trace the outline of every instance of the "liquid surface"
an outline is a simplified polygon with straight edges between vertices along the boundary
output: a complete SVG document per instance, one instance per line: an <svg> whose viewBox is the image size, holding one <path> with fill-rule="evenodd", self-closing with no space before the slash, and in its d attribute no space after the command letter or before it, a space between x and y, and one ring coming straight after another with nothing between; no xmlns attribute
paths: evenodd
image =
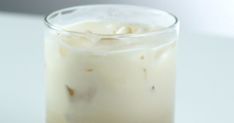
<svg viewBox="0 0 234 123"><path fill-rule="evenodd" d="M160 29L159 28L147 26L148 25L137 24L133 24L117 22L105 21L84 21L86 22L81 22L66 26L65 29L70 31L87 33L103 34L108 35L125 34L137 34L144 33L156 30L156 29Z"/></svg>
<svg viewBox="0 0 234 123"><path fill-rule="evenodd" d="M101 21L89 21L85 22L81 22L65 26L64 25L64 30L75 32L80 32L78 33L65 33L61 32L54 36L52 36L53 40L58 40L69 48L77 50L81 49L82 50L92 50L97 53L101 52L105 52L109 53L129 50L133 50L145 48L154 47L173 42L172 36L167 36L162 37L155 35L146 36L142 35L138 37L131 37L131 35L145 34L151 32L156 31L162 29L159 27L152 27L148 25L138 24L133 24L117 22Z"/></svg>

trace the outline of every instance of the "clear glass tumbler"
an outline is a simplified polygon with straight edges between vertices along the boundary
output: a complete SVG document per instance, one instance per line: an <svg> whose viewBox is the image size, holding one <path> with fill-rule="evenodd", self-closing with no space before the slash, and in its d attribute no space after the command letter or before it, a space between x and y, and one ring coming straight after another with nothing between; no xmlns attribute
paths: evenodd
<svg viewBox="0 0 234 123"><path fill-rule="evenodd" d="M45 50L47 97L47 123L173 123L174 107L174 97L176 74L176 41L178 38L178 27L179 29L178 19L173 15L167 12L155 9L149 8L126 5L90 5L86 6L79 6L62 9L49 14L45 19L46 28L45 39ZM67 30L63 27L67 25L86 20L113 21L132 23L138 23L156 27L159 27L153 31L137 34L102 34ZM77 43L81 46L72 45Z"/></svg>

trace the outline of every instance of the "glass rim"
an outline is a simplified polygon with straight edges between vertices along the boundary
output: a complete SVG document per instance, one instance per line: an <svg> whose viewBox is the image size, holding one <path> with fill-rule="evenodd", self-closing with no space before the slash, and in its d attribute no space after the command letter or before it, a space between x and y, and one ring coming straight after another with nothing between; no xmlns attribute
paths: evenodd
<svg viewBox="0 0 234 123"><path fill-rule="evenodd" d="M91 35L104 37L119 38L139 37L143 36L156 34L166 32L166 31L174 28L178 25L179 21L177 17L173 14L170 12L158 9L154 9L156 8L142 6L125 4L93 4L89 5L81 5L73 6L65 8L60 9L52 12L48 14L44 17L44 22L47 27L54 30L59 31L60 31L73 34L84 35ZM135 7L145 9L150 11L154 13L157 12L159 12L168 15L173 18L174 23L167 25L169 26L164 27L154 31L147 32L136 34L105 34L93 33L74 31L66 30L61 26L54 24L49 20L49 16L50 17L55 14L58 13L65 11L69 11L70 10L83 8L96 7L102 7L100 6L105 7L109 7L113 6L118 7Z"/></svg>

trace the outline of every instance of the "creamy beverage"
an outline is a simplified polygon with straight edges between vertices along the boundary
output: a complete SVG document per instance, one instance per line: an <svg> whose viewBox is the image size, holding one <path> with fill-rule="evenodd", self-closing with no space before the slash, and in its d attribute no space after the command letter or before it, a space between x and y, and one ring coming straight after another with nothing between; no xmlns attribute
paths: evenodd
<svg viewBox="0 0 234 123"><path fill-rule="evenodd" d="M130 21L124 21L108 19L90 19L88 18L57 26L51 26L45 37L46 84L47 88L46 94L47 98L47 123L173 123L174 109L175 70L177 30L173 29L167 32L168 26ZM112 5L116 7L120 5Z"/></svg>

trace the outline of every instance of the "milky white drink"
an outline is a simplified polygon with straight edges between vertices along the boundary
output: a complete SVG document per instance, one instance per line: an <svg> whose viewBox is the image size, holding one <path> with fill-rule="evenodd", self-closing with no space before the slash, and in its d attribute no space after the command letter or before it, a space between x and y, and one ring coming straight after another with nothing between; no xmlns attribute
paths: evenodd
<svg viewBox="0 0 234 123"><path fill-rule="evenodd" d="M45 39L46 78L47 92L47 123L173 123L174 103L175 73L175 41L177 37L177 33L173 29L169 34L165 33L165 27L159 25L155 25L136 22L125 22L121 21L98 19L100 20L87 20L79 21L69 24L65 24L58 29L57 27L50 27L54 29L49 30Z"/></svg>

